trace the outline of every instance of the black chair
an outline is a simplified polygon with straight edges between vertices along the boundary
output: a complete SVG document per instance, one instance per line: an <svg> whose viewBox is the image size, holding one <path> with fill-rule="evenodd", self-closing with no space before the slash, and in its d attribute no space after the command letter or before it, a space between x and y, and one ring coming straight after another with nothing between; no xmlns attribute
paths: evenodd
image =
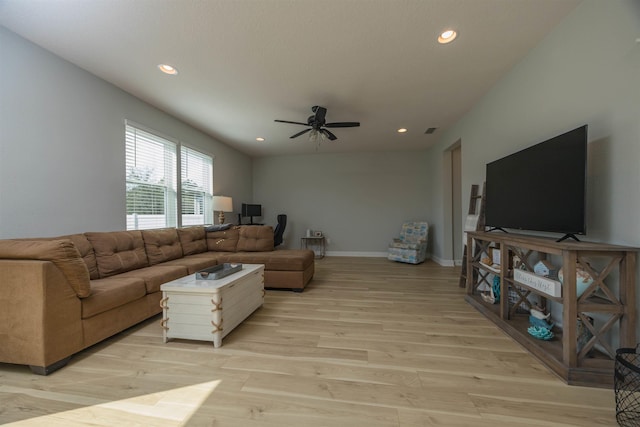
<svg viewBox="0 0 640 427"><path fill-rule="evenodd" d="M274 247L275 247L283 243L283 234L285 230L287 221L287 215L283 214L277 215L277 224L274 231Z"/></svg>

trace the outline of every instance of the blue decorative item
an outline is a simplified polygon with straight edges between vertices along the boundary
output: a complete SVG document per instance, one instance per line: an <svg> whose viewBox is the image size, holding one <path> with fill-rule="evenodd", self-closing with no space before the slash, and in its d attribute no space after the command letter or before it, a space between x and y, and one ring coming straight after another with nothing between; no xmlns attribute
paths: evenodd
<svg viewBox="0 0 640 427"><path fill-rule="evenodd" d="M493 295L495 299L495 303L500 301L500 277L498 276L494 276L493 281L492 287Z"/></svg>
<svg viewBox="0 0 640 427"><path fill-rule="evenodd" d="M546 320L534 317L533 315L530 315L529 318L530 325L533 326L541 328L545 328L550 330L553 328L554 324L549 324Z"/></svg>
<svg viewBox="0 0 640 427"><path fill-rule="evenodd" d="M554 336L553 331L552 333L550 329L548 329L544 327L532 326L527 329L528 333L534 337L535 338L542 340L549 340L553 338Z"/></svg>

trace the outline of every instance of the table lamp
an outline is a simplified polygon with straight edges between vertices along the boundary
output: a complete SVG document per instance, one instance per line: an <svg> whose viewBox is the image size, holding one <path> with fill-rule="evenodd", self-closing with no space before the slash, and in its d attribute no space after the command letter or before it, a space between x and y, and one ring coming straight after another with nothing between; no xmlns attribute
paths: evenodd
<svg viewBox="0 0 640 427"><path fill-rule="evenodd" d="M225 220L224 212L233 212L233 205L232 198L227 196L213 196L213 211L219 211L219 224L223 224Z"/></svg>

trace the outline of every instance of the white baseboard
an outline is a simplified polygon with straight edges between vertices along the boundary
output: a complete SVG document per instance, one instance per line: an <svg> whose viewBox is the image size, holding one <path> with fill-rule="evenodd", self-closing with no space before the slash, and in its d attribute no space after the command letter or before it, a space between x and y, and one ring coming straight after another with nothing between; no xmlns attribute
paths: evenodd
<svg viewBox="0 0 640 427"><path fill-rule="evenodd" d="M455 265L455 261L451 259L443 259L439 257L434 256L433 255L432 260L442 266L447 267L454 267Z"/></svg>
<svg viewBox="0 0 640 427"><path fill-rule="evenodd" d="M377 257L386 258L388 254L385 252L369 252L347 251L327 251L325 256L348 257Z"/></svg>
<svg viewBox="0 0 640 427"><path fill-rule="evenodd" d="M388 258L388 252L370 252L348 251L328 251L324 254L327 256L346 257L371 257ZM432 258L431 254L427 254L427 260ZM437 260L436 262L440 264Z"/></svg>

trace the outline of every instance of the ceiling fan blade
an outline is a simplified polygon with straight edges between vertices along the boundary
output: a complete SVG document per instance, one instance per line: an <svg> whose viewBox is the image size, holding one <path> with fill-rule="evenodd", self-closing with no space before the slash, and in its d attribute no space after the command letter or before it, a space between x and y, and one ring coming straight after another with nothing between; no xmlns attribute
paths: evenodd
<svg viewBox="0 0 640 427"><path fill-rule="evenodd" d="M337 122L335 123L327 123L323 126L330 128L336 128L355 127L359 127L361 123L357 122Z"/></svg>
<svg viewBox="0 0 640 427"><path fill-rule="evenodd" d="M285 123L301 125L308 126L308 123L296 122L292 121L278 120L276 118L275 122Z"/></svg>
<svg viewBox="0 0 640 427"><path fill-rule="evenodd" d="M333 133L326 129L321 129L321 133L322 131L327 137L330 141L333 141L337 139L337 138Z"/></svg>
<svg viewBox="0 0 640 427"><path fill-rule="evenodd" d="M292 139L302 135L312 130L311 129L311 128L307 129L306 129L291 136L290 139Z"/></svg>

